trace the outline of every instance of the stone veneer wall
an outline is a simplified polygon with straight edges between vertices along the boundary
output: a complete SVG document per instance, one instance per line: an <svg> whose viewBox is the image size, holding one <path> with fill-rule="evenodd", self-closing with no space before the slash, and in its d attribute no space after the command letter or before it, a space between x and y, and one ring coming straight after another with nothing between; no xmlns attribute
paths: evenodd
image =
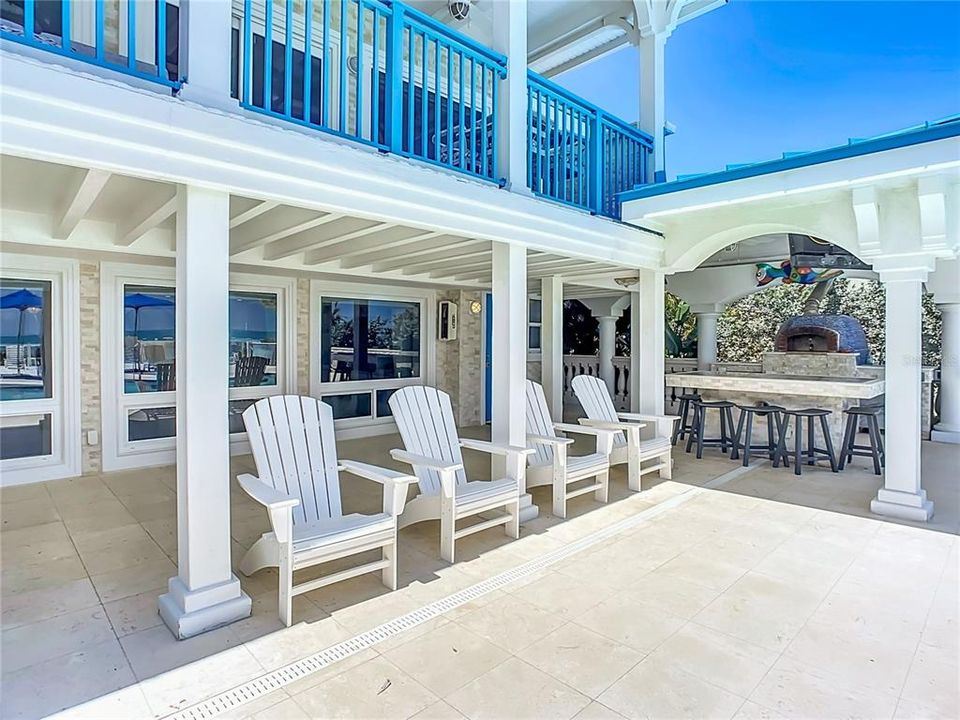
<svg viewBox="0 0 960 720"><path fill-rule="evenodd" d="M296 283L296 333L297 371L296 386L290 390L302 395L309 395L310 391L310 283L308 278L297 278Z"/></svg>
<svg viewBox="0 0 960 720"><path fill-rule="evenodd" d="M459 421L460 355L460 337L458 332L458 340L446 341L436 340L436 361L435 382L437 387L451 396L455 418ZM436 302L448 301L460 304L460 292L453 290L442 290L437 292ZM458 307L458 316L462 323L463 319L460 315L470 310ZM430 328L432 333L436 332L435 328Z"/></svg>
<svg viewBox="0 0 960 720"><path fill-rule="evenodd" d="M459 369L457 415L459 424L463 426L479 425L482 421L482 384L483 366L482 347L483 325L483 314L470 314L470 304L474 301L483 301L483 291L459 291L459 318L458 339Z"/></svg>
<svg viewBox="0 0 960 720"><path fill-rule="evenodd" d="M100 266L98 262L80 262L80 309L81 415L81 450L82 472L86 474L102 472L101 384L100 369ZM100 435L100 443L92 446L87 443L87 433L93 429Z"/></svg>
<svg viewBox="0 0 960 720"><path fill-rule="evenodd" d="M542 361L538 360L528 360L527 365L527 379L538 383L542 383Z"/></svg>

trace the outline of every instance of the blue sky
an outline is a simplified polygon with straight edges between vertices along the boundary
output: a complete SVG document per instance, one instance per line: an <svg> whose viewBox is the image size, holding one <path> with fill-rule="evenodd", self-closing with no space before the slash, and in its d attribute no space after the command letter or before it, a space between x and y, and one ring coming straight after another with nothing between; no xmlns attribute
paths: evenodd
<svg viewBox="0 0 960 720"><path fill-rule="evenodd" d="M721 170L727 163L753 162L777 158L784 151L813 150L845 143L848 138L875 135L960 112L960 2L860 2L767 0L731 0L729 4L680 26L666 43L666 115L677 127L677 134L667 139L667 175ZM627 120L636 120L639 77L638 56L634 48L628 48L556 78L560 84Z"/></svg>

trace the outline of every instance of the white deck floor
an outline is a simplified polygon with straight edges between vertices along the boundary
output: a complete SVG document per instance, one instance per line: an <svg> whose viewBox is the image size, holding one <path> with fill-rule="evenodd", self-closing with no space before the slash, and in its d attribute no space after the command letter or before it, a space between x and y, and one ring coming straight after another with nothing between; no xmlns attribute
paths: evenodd
<svg viewBox="0 0 960 720"><path fill-rule="evenodd" d="M956 717L958 713L958 568L956 448L925 443L925 482L938 510L930 530L870 518L866 506L878 483L863 460L839 476L815 467L800 477L762 465L740 474L737 465L715 451L699 462L678 450L675 479L637 495L626 492L623 470L614 471L610 505L600 506L587 496L574 501L572 518L562 523L546 514L524 526L521 540L512 543L496 528L457 545L462 560L450 567L438 559L438 525L428 522L401 532L400 590L389 594L375 576L362 577L297 598L293 627L282 630L276 618L276 575L268 570L241 581L255 603L251 619L180 643L161 624L155 605L176 560L174 472L169 468L53 482L3 491L2 717L40 717L64 708L82 717L162 717L211 697L494 575L634 517L633 526L564 560L228 712L219 717L299 718L308 717L670 717ZM266 514L237 491L233 499L234 560L267 527ZM381 462L395 438L342 442L342 456ZM379 505L378 487L359 480L344 495L349 510ZM701 486L719 476L729 480L710 490ZM534 498L548 508L547 493L538 488ZM240 458L234 470L248 469L249 458Z"/></svg>

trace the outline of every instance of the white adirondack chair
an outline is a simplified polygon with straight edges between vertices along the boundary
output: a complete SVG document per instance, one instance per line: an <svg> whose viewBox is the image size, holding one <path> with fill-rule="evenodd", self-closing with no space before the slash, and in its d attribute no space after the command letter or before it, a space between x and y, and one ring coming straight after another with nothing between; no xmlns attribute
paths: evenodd
<svg viewBox="0 0 960 720"><path fill-rule="evenodd" d="M641 476L658 470L661 478L668 479L672 476L672 448L671 439L674 424L680 417L617 412L605 383L597 376L579 375L572 380L572 387L587 416L578 421L586 426L616 430L610 460L610 466L628 464L628 487L638 493L641 489ZM642 439L640 430L652 422L655 432L653 437ZM643 466L643 462L657 460L654 464Z"/></svg>
<svg viewBox="0 0 960 720"><path fill-rule="evenodd" d="M565 519L567 500L593 491L597 502L607 503L608 497L609 466L615 431L579 425L552 422L542 386L528 379L526 386L526 421L528 446L535 451L528 459L526 479L526 489L552 484L553 498L553 515ZM596 439L596 451L592 454L576 456L569 455L567 446L573 443L573 439L558 435L557 431L565 433L593 434ZM570 486L590 478L596 478L594 483L571 489Z"/></svg>
<svg viewBox="0 0 960 720"><path fill-rule="evenodd" d="M246 473L238 477L239 484L252 498L267 507L273 532L265 533L247 552L240 565L241 572L248 576L265 567L279 567L279 615L286 626L291 625L292 597L360 574L381 571L383 583L392 590L397 586L396 546L397 540L397 518L403 510L409 484L416 481L415 477L364 463L337 459L332 411L330 406L313 398L289 395L269 397L258 401L244 411L243 418L257 469L258 478ZM340 470L383 484L383 512L370 515L342 513L339 480ZM380 559L295 585L292 580L294 571L379 548L383 551Z"/></svg>
<svg viewBox="0 0 960 720"><path fill-rule="evenodd" d="M533 451L523 447L506 446L484 441L458 438L449 395L435 388L423 386L408 386L396 391L388 400L406 449L390 451L393 457L412 466L421 492L407 503L407 507L400 520L400 528L424 520L439 519L441 527L440 554L445 561L454 562L456 539L502 524L508 537L519 537L519 504L524 475L525 457ZM488 481L468 481L464 470L461 447L504 456L506 461L506 476ZM458 520L487 513L504 507L505 512L458 529L456 525Z"/></svg>

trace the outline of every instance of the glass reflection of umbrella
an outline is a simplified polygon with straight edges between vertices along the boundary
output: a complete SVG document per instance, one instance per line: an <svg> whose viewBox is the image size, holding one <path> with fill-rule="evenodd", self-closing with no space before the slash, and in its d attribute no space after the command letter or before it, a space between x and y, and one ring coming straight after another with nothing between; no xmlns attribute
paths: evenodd
<svg viewBox="0 0 960 720"><path fill-rule="evenodd" d="M20 289L0 297L0 309L15 309L19 311L17 340L17 375L21 375L22 359L22 339L24 312L31 310L37 310L42 308L42 297L26 289Z"/></svg>
<svg viewBox="0 0 960 720"><path fill-rule="evenodd" d="M135 314L134 321L134 337L137 344L137 368L138 372L142 373L140 361L139 317L141 308L158 307L173 307L175 303L165 298L141 293L133 293L125 297L125 307L133 309Z"/></svg>

